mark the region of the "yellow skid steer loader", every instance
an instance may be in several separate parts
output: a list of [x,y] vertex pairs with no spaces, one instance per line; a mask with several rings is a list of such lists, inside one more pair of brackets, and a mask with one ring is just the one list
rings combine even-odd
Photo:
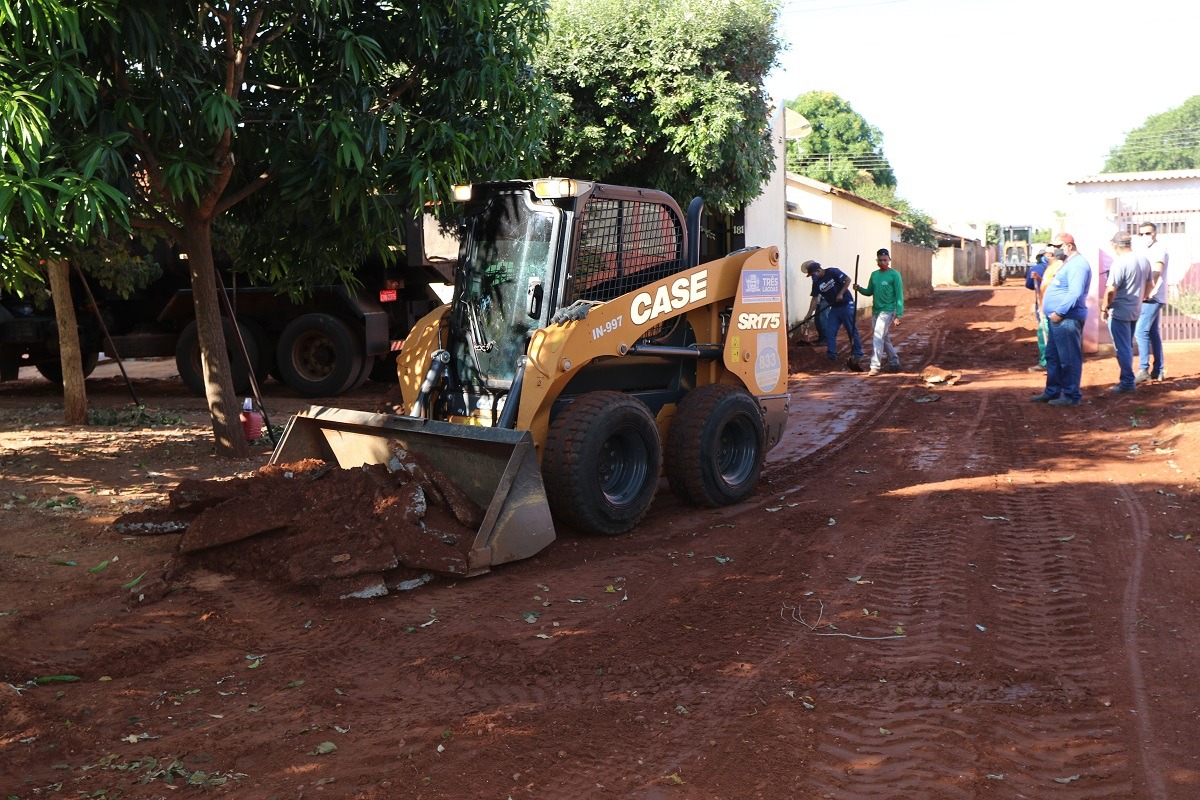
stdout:
[[662,192],[563,179],[484,183],[457,189],[464,205],[463,236],[452,301],[417,322],[397,361],[406,414],[371,414],[316,406],[292,418],[271,463],[319,457],[345,468],[389,462],[397,446],[421,454],[485,511],[463,572],[471,574],[537,553],[554,539],[553,518],[587,532],[616,535],[634,528],[648,511],[663,472],[672,490],[688,503],[711,507],[737,503],[754,491],[766,451],[779,442],[788,416],[785,279],[776,248],[749,249],[698,265],[702,202],[694,200],[685,219],[676,201]]

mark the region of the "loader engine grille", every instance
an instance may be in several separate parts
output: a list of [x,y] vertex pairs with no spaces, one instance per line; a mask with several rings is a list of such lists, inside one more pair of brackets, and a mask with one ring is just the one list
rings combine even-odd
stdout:
[[582,230],[575,270],[567,294],[567,304],[580,300],[607,301],[681,271],[685,266],[682,222],[672,208],[653,202],[593,198],[589,200],[582,215]]

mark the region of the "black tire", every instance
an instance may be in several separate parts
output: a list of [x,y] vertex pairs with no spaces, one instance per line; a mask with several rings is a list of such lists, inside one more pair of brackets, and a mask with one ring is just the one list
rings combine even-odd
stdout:
[[356,390],[365,384],[368,380],[373,370],[374,365],[376,361],[376,357],[372,356],[364,356],[362,360],[362,367],[359,374],[347,389],[347,392]]
[[[60,386],[64,383],[61,360],[53,360],[40,363],[35,366],[36,370],[47,380]],[[95,349],[82,352],[82,372],[85,379],[93,373],[99,363],[99,353]]]
[[275,346],[270,336],[262,326],[253,320],[239,320],[239,324],[247,334],[249,338],[253,338],[256,346],[258,355],[254,371],[255,379],[260,385],[265,382],[275,368]]
[[643,402],[621,392],[601,391],[582,395],[560,412],[550,425],[543,461],[543,475],[551,510],[561,520],[583,531],[607,535],[618,535],[631,530],[642,520],[654,499],[662,464],[662,448],[655,419]]
[[[193,319],[182,331],[177,341],[175,354],[176,366],[182,381],[195,396],[203,396],[205,392],[197,325]],[[229,360],[234,391],[241,396],[250,391],[249,373],[233,334],[233,325],[228,318],[222,318],[223,335]],[[251,332],[244,324],[238,323],[250,362],[257,367],[259,363],[258,344]]]
[[363,367],[363,349],[349,325],[334,316],[322,313],[312,313],[297,318],[287,325],[280,337],[276,353],[278,370],[283,380],[300,394],[311,397],[338,395],[348,389],[359,376]]
[[742,501],[752,493],[760,476],[765,450],[765,431],[762,413],[753,397],[742,388],[724,384],[709,384],[691,391],[678,406],[669,428],[665,448],[665,472],[673,492],[682,499],[696,505],[714,507],[729,505]]
[[990,282],[992,286],[1000,286],[1004,284],[1006,267],[1002,264],[996,263],[991,266],[990,275]]
[[398,384],[397,359],[400,351],[391,351],[375,358],[372,367],[369,377],[371,381],[381,383],[389,386]]

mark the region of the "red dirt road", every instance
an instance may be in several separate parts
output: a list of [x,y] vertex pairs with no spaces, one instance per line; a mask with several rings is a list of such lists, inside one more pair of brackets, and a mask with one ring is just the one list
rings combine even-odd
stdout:
[[[470,580],[445,579],[373,600],[323,601],[307,590],[201,570],[178,575],[160,601],[135,599],[169,560],[180,536],[130,537],[109,527],[118,514],[162,497],[179,480],[250,472],[267,456],[232,467],[211,457],[202,405],[170,380],[138,384],[148,405],[183,419],[166,427],[62,429],[55,394],[43,381],[0,385],[0,796],[34,797],[439,798],[835,798],[1037,798],[1152,800],[1200,797],[1200,723],[1193,698],[1200,651],[1199,347],[1168,349],[1168,381],[1110,398],[1117,370],[1111,357],[1092,357],[1084,367],[1085,405],[1065,410],[1027,402],[1043,375],[1024,371],[1035,353],[1026,290],[1016,287],[946,291],[914,306],[894,332],[906,372],[875,377],[830,370],[813,347],[792,351],[792,422],[753,499],[737,508],[697,512],[662,492],[645,523],[629,536],[590,539],[566,529],[542,555]],[[127,400],[113,381],[91,381],[92,407],[118,407]],[[954,386],[928,389],[916,376],[930,364],[963,374]],[[277,422],[303,403],[285,395],[272,401]],[[378,391],[335,402],[371,409]],[[145,573],[133,594],[121,587]]]

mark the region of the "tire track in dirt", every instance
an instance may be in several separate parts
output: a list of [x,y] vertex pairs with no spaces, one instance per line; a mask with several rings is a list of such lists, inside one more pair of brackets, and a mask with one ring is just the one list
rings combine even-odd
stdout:
[[1150,536],[1149,516],[1130,486],[1119,483],[1115,488],[1130,510],[1131,538],[1134,543],[1134,553],[1123,597],[1121,621],[1123,637],[1130,664],[1130,686],[1137,712],[1137,724],[1140,740],[1139,755],[1147,787],[1156,800],[1167,800],[1168,796],[1160,767],[1155,756],[1153,724],[1137,638],[1137,622],[1144,560]]
[[1033,794],[1057,782],[1056,796],[1085,799],[1130,797],[1134,788],[1132,768],[1121,736],[1126,719],[1106,700],[1114,691],[1104,649],[1096,633],[1104,624],[1089,597],[1097,597],[1105,590],[1102,569],[1089,540],[1096,533],[1075,523],[1094,514],[1093,502],[1074,486],[1033,482],[1046,444],[1025,433],[1024,398],[1000,397],[992,429],[992,450],[1010,473],[996,483],[996,512],[991,539],[990,596],[980,611],[1000,672],[1013,675],[1010,702],[1013,714],[989,716],[988,738],[996,761],[986,766],[992,774],[1004,774],[1006,787]]
[[[830,710],[806,790],[812,796],[864,798],[924,797],[935,791],[946,798],[970,797],[976,764],[970,748],[959,745],[974,740],[976,733],[961,711],[965,704],[991,701],[959,687],[971,684],[965,665],[970,655],[966,595],[970,580],[966,541],[952,524],[921,528],[913,520],[937,517],[938,496],[927,491],[915,495],[900,518],[887,524],[886,548],[863,565],[862,581],[835,593],[837,607],[861,609],[875,619],[901,622],[902,638],[852,641],[856,660],[878,665],[875,672],[818,694],[817,707]],[[966,465],[948,459],[952,439],[974,437],[988,415],[988,394],[962,394],[976,405],[961,430],[945,424],[921,433],[921,447],[908,452],[910,464],[924,482],[934,483],[954,478]]]
[[[642,761],[664,765],[657,773],[672,773],[702,761],[708,751],[707,742],[720,741],[746,709],[759,707],[763,695],[772,696],[776,691],[766,685],[780,680],[772,665],[783,663],[799,648],[806,648],[805,635],[792,624],[777,636],[742,642],[737,646],[741,667],[734,666],[673,687],[680,708],[703,708],[703,714],[693,714],[674,720],[669,741],[647,740]],[[871,431],[915,388],[910,383],[897,381],[878,382],[887,388],[882,400],[876,394],[864,417],[805,455],[790,454],[794,460],[772,476],[775,483],[791,484],[816,469],[817,465],[842,452]],[[910,726],[896,715],[898,735],[886,749],[893,759],[900,760],[902,772],[919,769],[922,758],[932,763],[945,758],[948,742],[919,712]],[[913,595],[900,603],[940,605],[943,599],[923,590],[936,585],[935,578],[946,573],[929,558],[928,546],[942,552],[955,541],[949,529],[933,543],[927,531],[911,533],[914,540],[926,540],[908,560],[909,570],[922,570],[925,577],[913,582]],[[565,796],[594,790],[594,777],[627,767],[598,756],[576,765],[570,774],[556,776]],[[907,352],[923,354],[919,368],[933,362],[946,333],[927,323],[904,339]],[[798,490],[794,486],[769,496],[719,511],[717,516],[736,520]],[[822,376],[793,387],[794,394],[811,390],[813,382],[839,380]],[[846,719],[844,735],[853,742],[861,725]],[[986,399],[973,417],[972,428],[977,427],[986,414]],[[958,650],[936,651],[934,659],[956,654]],[[879,797],[895,797],[894,786]],[[764,538],[762,547],[767,550],[773,545]],[[641,791],[654,792],[653,786],[643,786]]]

